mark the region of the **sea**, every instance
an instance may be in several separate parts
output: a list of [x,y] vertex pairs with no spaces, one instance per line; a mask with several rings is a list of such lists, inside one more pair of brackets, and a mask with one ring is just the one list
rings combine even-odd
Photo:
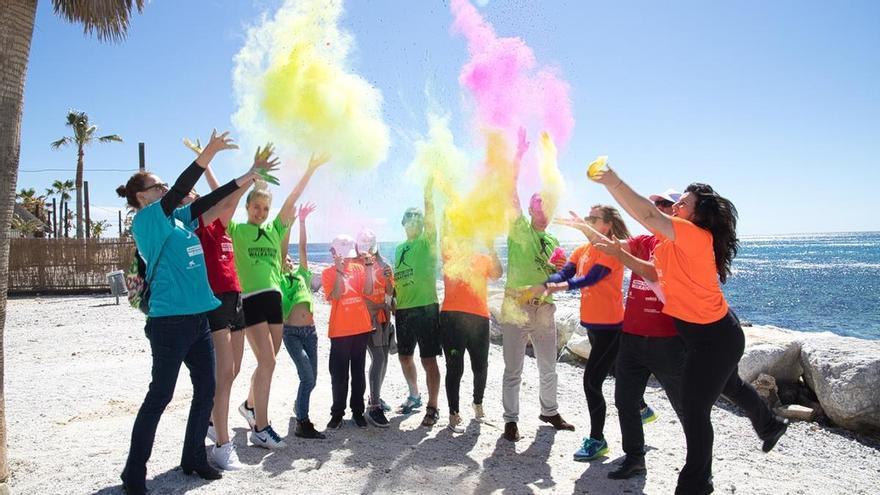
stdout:
[[[729,304],[742,321],[758,325],[771,325],[794,330],[810,332],[828,331],[840,335],[880,340],[880,232],[831,233],[778,235],[741,238],[740,250],[733,264],[733,274],[723,288]],[[316,263],[331,263],[329,244],[315,243],[308,246],[309,261]],[[386,259],[392,260],[396,243],[380,243],[380,253]],[[506,247],[499,242],[498,253],[506,267]],[[564,242],[563,246],[569,253],[577,244]],[[291,243],[291,253],[296,260],[296,244]],[[576,302],[576,293],[562,297]]]

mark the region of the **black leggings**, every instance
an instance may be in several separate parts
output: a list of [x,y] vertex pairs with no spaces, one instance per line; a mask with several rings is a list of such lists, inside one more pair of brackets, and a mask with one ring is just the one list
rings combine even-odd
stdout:
[[447,367],[445,381],[447,400],[451,414],[457,414],[460,410],[459,394],[461,381],[464,371],[464,354],[466,350],[469,355],[474,378],[473,391],[473,404],[482,404],[487,378],[489,343],[489,332],[490,324],[488,318],[468,313],[453,311],[442,311],[440,315],[440,326],[443,337],[443,348]]
[[745,412],[759,437],[764,439],[778,429],[779,423],[767,405],[750,384],[742,382],[738,373],[738,363],[744,351],[745,340],[741,325],[732,311],[720,320],[709,324],[697,324],[675,319],[676,329],[684,341],[686,350],[681,389],[681,401],[683,428],[686,438],[687,451],[686,462],[679,475],[676,494],[707,493],[711,485],[712,450],[714,437],[711,419],[711,408],[722,393]]
[[[619,342],[622,326],[594,330],[588,327],[587,332],[591,347],[589,356],[584,370],[583,385],[591,422],[590,438],[598,440],[604,439],[604,429],[607,407],[602,388],[604,382],[616,362],[619,348]],[[644,401],[640,400],[641,407],[645,406]]]

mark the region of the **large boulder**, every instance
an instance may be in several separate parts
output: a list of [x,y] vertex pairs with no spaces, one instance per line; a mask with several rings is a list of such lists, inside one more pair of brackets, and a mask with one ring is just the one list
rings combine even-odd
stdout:
[[880,431],[880,342],[837,336],[827,333],[803,338],[801,345],[801,363],[804,369],[804,378],[806,382],[815,393],[826,415],[837,424],[851,430],[866,431]]
[[800,344],[799,340],[803,333],[785,330],[770,326],[745,327],[746,347],[739,364],[739,375],[745,382],[753,382],[761,374],[770,375],[780,382],[795,382],[802,376],[803,370],[800,360]]

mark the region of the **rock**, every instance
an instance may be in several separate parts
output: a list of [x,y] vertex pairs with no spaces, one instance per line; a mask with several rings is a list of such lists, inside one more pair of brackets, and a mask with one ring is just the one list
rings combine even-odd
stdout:
[[569,351],[585,360],[589,358],[591,347],[591,345],[587,336],[574,333],[569,339],[565,347]]
[[739,364],[739,375],[745,382],[753,382],[760,374],[765,373],[772,376],[780,381],[796,382],[804,372],[800,362],[800,350],[799,333],[768,326],[743,328],[746,336],[746,347]]
[[784,406],[775,409],[776,414],[784,418],[795,421],[813,421],[818,417],[818,413],[814,409],[804,406],[793,404]]
[[580,324],[580,314],[579,307],[575,305],[566,305],[558,304],[557,307],[555,317],[557,332],[557,346],[559,350],[566,346],[573,334],[580,334],[585,335],[585,331]]
[[778,389],[775,378],[772,376],[761,373],[752,384],[758,393],[768,404],[772,408],[779,406],[780,402],[778,394]]
[[801,363],[804,369],[804,378],[807,384],[815,393],[825,413],[835,424],[852,430],[861,431],[880,430],[880,342],[837,336],[827,333],[804,338],[801,345]]

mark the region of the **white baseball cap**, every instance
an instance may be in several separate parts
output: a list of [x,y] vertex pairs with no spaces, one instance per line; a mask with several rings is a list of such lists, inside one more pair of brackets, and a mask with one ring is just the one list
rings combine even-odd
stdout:
[[365,254],[375,254],[377,246],[376,234],[371,229],[362,229],[357,235],[356,245],[358,253]]
[[674,203],[678,202],[682,194],[672,188],[669,188],[661,194],[654,194],[649,196],[649,199],[652,201],[666,200]]
[[330,247],[336,256],[340,256],[344,258],[353,258],[357,256],[355,249],[355,240],[349,235],[342,234],[335,237],[331,243]]

